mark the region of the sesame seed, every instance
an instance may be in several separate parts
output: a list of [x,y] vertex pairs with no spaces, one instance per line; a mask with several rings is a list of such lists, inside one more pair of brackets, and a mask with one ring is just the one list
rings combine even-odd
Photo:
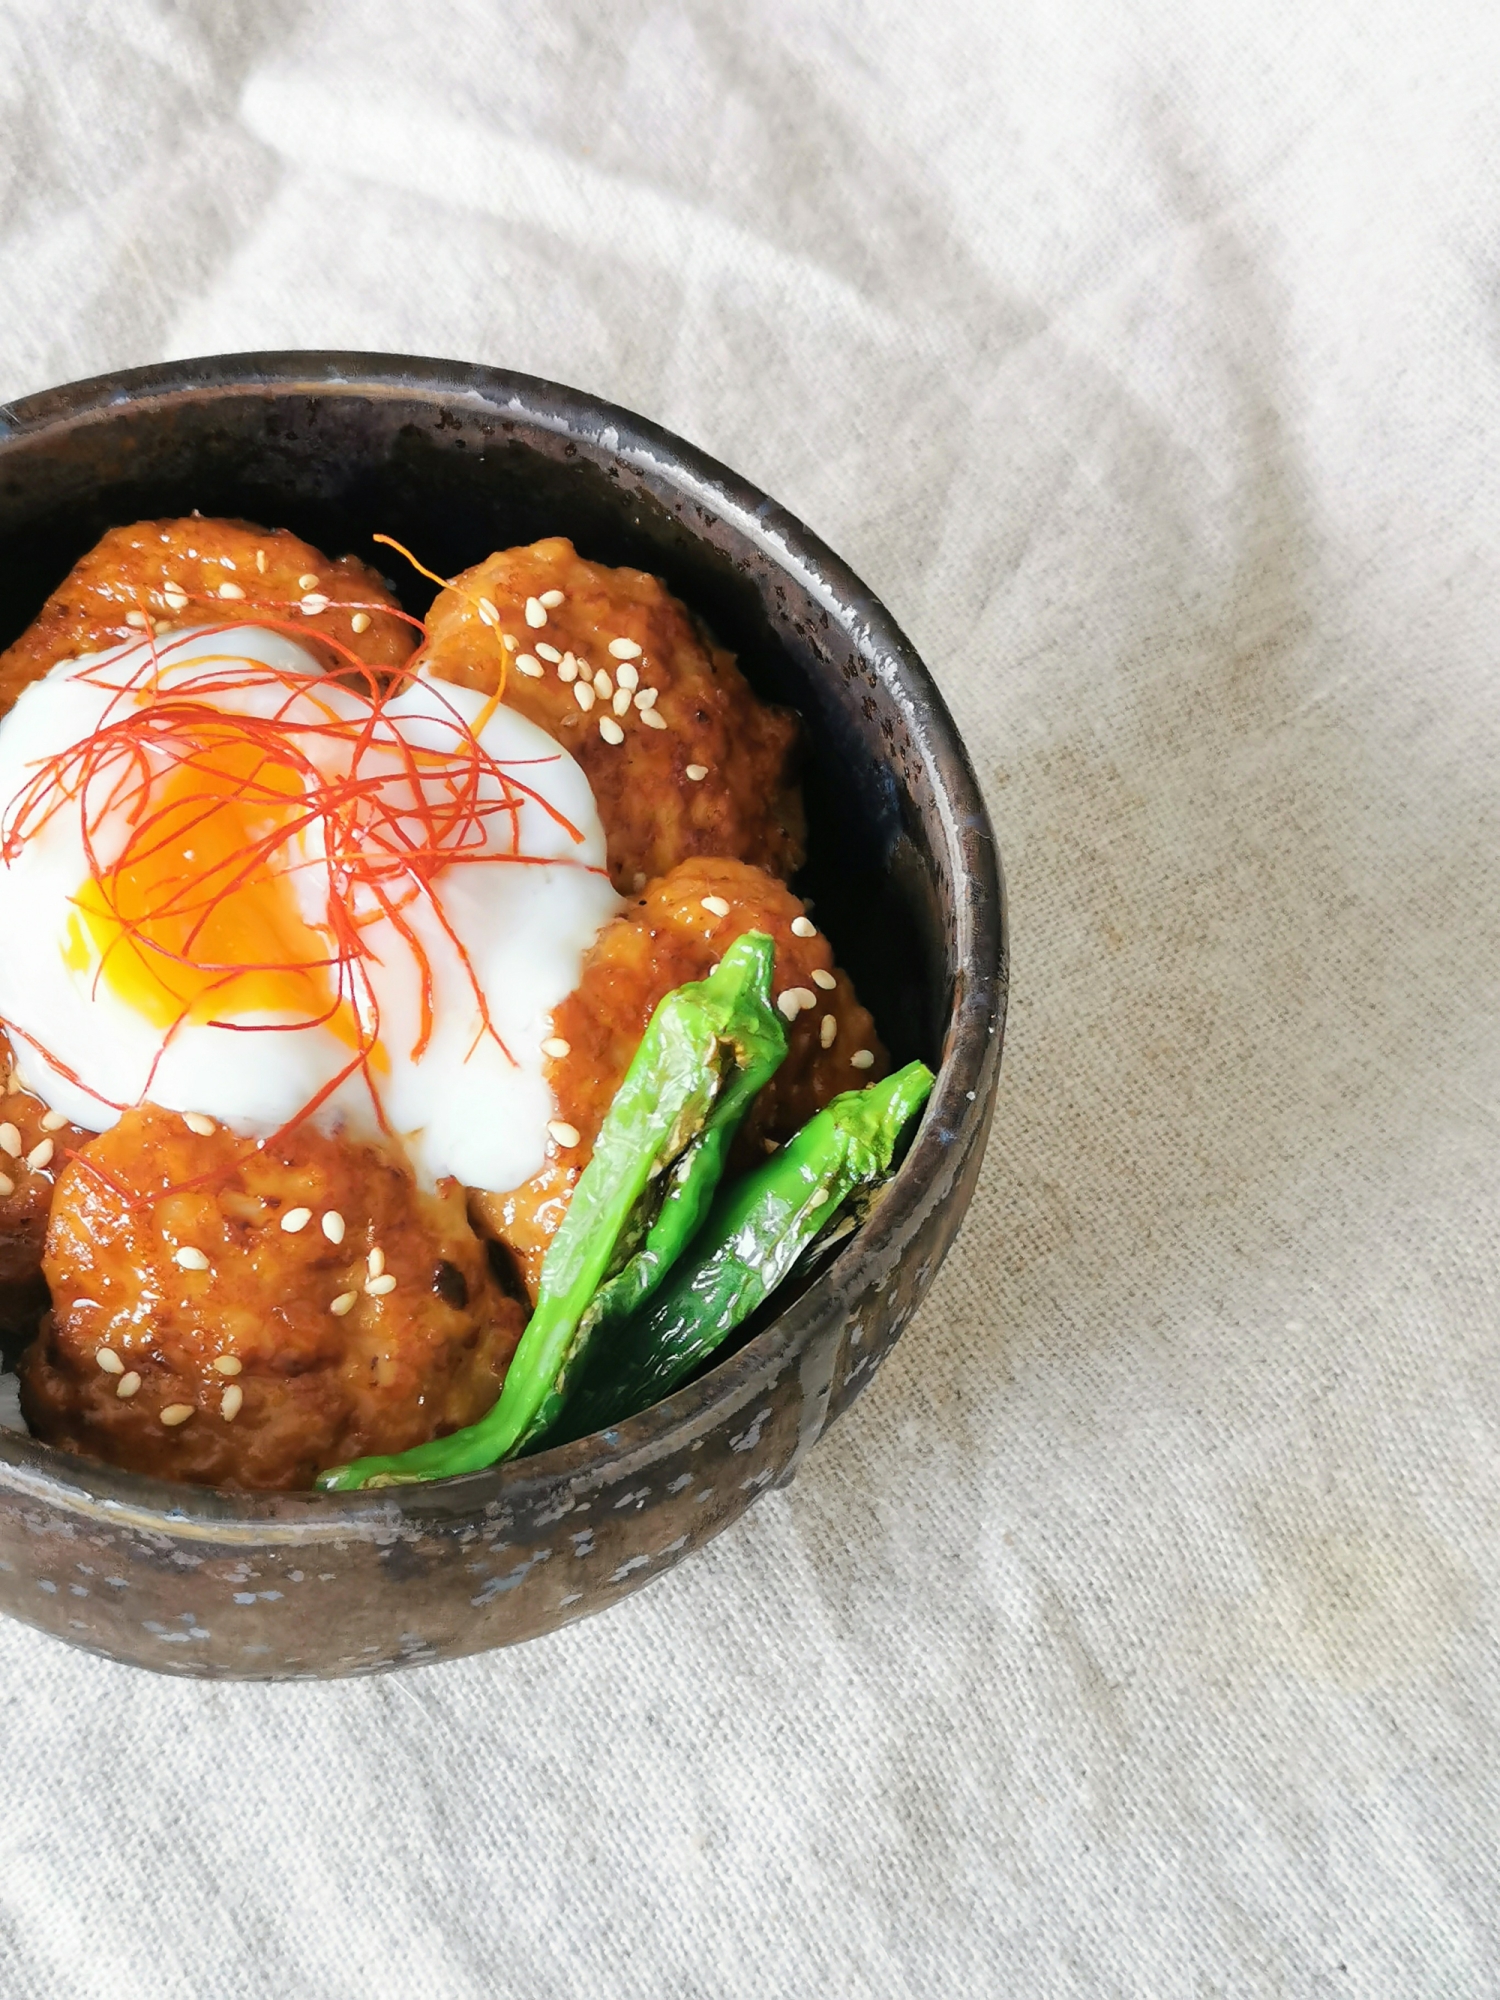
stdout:
[[177,1427],[188,1421],[193,1414],[193,1406],[186,1404],[171,1404],[160,1411],[160,1420],[163,1425],[169,1427]]
[[538,656],[552,664],[559,664],[563,656],[558,649],[546,642],[538,641],[535,649]]
[[538,598],[533,596],[527,599],[525,607],[525,617],[527,625],[533,629],[540,629],[547,624],[547,611]]
[[564,654],[558,668],[559,678],[565,683],[573,683],[577,678],[579,670],[575,655],[570,651]]
[[502,645],[508,652],[516,652],[519,643],[518,639],[512,634],[507,633],[502,635]]
[[542,678],[545,671],[540,662],[532,655],[528,653],[517,654],[514,663],[518,671],[527,677]]
[[123,1362],[118,1354],[112,1349],[106,1346],[96,1351],[95,1358],[97,1366],[105,1373],[117,1376],[123,1375],[125,1371]]
[[220,1409],[221,1416],[225,1422],[233,1421],[238,1414],[243,1404],[243,1389],[237,1382],[225,1389],[221,1400]]
[[355,613],[351,620],[352,631],[356,634],[362,634],[369,628],[371,621],[369,614],[362,611]]
[[334,1316],[342,1317],[347,1315],[354,1307],[357,1302],[358,1294],[351,1290],[339,1295],[331,1303],[329,1309]]
[[639,676],[637,668],[630,661],[623,661],[615,671],[615,677],[620,687],[633,691],[639,686]]
[[868,1049],[859,1049],[853,1053],[850,1059],[851,1065],[857,1069],[864,1070],[873,1067],[875,1059],[873,1052]]
[[188,603],[187,594],[177,585],[170,582],[164,586],[163,595],[164,601],[168,609],[174,612],[182,610]]
[[717,918],[726,918],[730,912],[730,905],[726,899],[716,895],[710,895],[701,899],[701,907]]
[[256,554],[256,561],[257,571],[261,574],[265,574],[267,567],[266,555],[264,549],[257,549]]
[[237,570],[237,564],[231,559],[226,556],[221,556],[219,560],[222,567],[231,571]]
[[17,1127],[14,1123],[7,1122],[0,1125],[0,1151],[13,1158],[20,1158],[22,1151],[21,1136]]
[[835,974],[820,968],[812,971],[811,978],[816,986],[826,991],[831,991],[836,988],[837,982]]
[[580,1142],[580,1135],[575,1127],[561,1120],[553,1120],[548,1122],[547,1130],[558,1146],[565,1148],[575,1148]]
[[560,1060],[567,1057],[571,1052],[571,1045],[566,1039],[554,1036],[546,1039],[540,1044],[542,1052],[550,1058]]
[[826,1204],[829,1199],[828,1189],[820,1188],[814,1191],[808,1202],[808,1209],[813,1210]]
[[144,630],[149,622],[148,617],[143,612],[133,611],[126,615],[126,624],[134,628]]
[[328,1211],[321,1218],[322,1232],[329,1241],[336,1245],[343,1242],[346,1231],[346,1225],[342,1214],[336,1211]]
[[308,617],[314,617],[319,615],[327,609],[330,601],[326,596],[318,594],[310,594],[303,597],[300,602],[300,608],[303,614]]
[[8,1176],[0,1173],[0,1199],[7,1199],[15,1193],[15,1182]]
[[242,587],[234,583],[225,581],[218,586],[217,594],[221,599],[232,600],[244,600],[245,593]]
[[199,1136],[213,1136],[217,1130],[216,1122],[206,1114],[188,1112],[183,1114],[183,1120],[189,1130]]
[[152,621],[151,628],[154,634],[160,635],[173,629],[167,619],[157,619]]
[[565,601],[565,595],[563,591],[555,587],[541,593],[538,601],[545,607],[549,609],[555,609]]
[[117,1383],[116,1396],[120,1399],[129,1399],[139,1391],[142,1381],[140,1374],[133,1370],[126,1373]]
[[203,1272],[210,1268],[209,1259],[201,1249],[193,1246],[183,1246],[175,1252],[174,1260],[182,1269]]
[[212,1365],[216,1371],[225,1376],[236,1376],[242,1372],[242,1361],[236,1356],[225,1353],[215,1357]]
[[498,625],[500,615],[493,601],[487,598],[481,598],[478,603],[478,615],[484,624],[491,627]]
[[790,1023],[794,1021],[801,1010],[800,1002],[795,989],[789,989],[777,996],[776,1005]]
[[820,1025],[820,1043],[822,1048],[826,1050],[832,1047],[837,1031],[837,1018],[831,1014],[825,1014]]
[[375,1247],[370,1250],[367,1259],[367,1273],[370,1278],[378,1278],[384,1273],[386,1266],[385,1254],[381,1248]]
[[624,687],[617,687],[612,702],[613,713],[618,717],[622,717],[629,712],[631,704],[630,691]]
[[39,1172],[45,1169],[51,1164],[55,1151],[54,1141],[49,1138],[40,1142],[26,1157],[26,1165],[32,1172]]
[[595,693],[593,687],[588,682],[580,680],[573,686],[573,693],[575,700],[581,709],[586,713],[593,708],[595,701]]
[[646,687],[639,690],[635,695],[635,705],[640,711],[645,711],[653,707],[659,699],[660,690],[654,687]]
[[667,729],[668,725],[666,721],[655,708],[648,708],[640,712],[640,719],[643,724],[655,730],[663,731]]
[[803,1011],[813,1010],[817,1005],[817,996],[812,990],[806,987],[799,987],[792,989],[796,994],[799,1004]]
[[55,1133],[63,1128],[68,1122],[66,1114],[54,1109],[47,1112],[40,1121],[42,1132]]
[[634,873],[632,880],[634,890],[639,891],[645,888],[647,881],[646,875],[642,872],[638,871]]
[[624,733],[619,724],[612,716],[606,715],[599,719],[599,732],[602,739],[612,745],[618,745],[624,742]]
[[811,938],[817,935],[816,928],[809,919],[804,916],[798,916],[792,920],[790,927],[792,934],[800,938]]
[[642,647],[635,641],[627,637],[619,637],[609,642],[608,651],[617,660],[635,660],[641,657]]
[[614,684],[609,673],[603,667],[593,674],[593,686],[596,694],[602,699],[610,699],[614,691]]
[[319,582],[319,576],[314,573],[306,573],[299,576],[297,581],[299,590],[303,592],[315,591]]
[[365,1288],[367,1294],[378,1297],[387,1295],[395,1289],[398,1281],[394,1275],[388,1273],[381,1276],[368,1279]]
[[701,764],[691,764],[685,767],[685,774],[690,781],[701,782],[707,775],[707,767]]
[[280,1226],[283,1232],[290,1234],[300,1233],[312,1218],[312,1210],[304,1206],[289,1210],[281,1218]]

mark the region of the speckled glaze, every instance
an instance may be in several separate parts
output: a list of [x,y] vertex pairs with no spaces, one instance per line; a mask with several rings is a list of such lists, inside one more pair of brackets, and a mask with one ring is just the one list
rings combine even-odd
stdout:
[[[1000,1061],[1006,987],[1004,896],[993,837],[968,760],[928,675],[882,606],[805,528],[723,467],[639,418],[564,387],[493,369],[406,357],[292,353],[192,360],[73,385],[0,409],[0,642],[18,634],[71,563],[112,523],[197,509],[291,527],[330,552],[371,555],[370,532],[393,533],[446,575],[498,547],[565,532],[587,557],[656,571],[736,649],[754,685],[804,714],[812,862],[800,883],[900,1060],[921,1054],[940,1072],[919,1136],[870,1223],[801,1295],[710,1373],[617,1431],[463,1480],[361,1496],[227,1494],[128,1476],[0,1430],[0,1609],[78,1645],[149,1668],[199,1676],[289,1678],[369,1672],[514,1643],[615,1603],[712,1538],[767,1488],[793,1476],[802,1455],[872,1379],[924,1294],[969,1202],[989,1126]],[[431,593],[393,578],[417,612]]]

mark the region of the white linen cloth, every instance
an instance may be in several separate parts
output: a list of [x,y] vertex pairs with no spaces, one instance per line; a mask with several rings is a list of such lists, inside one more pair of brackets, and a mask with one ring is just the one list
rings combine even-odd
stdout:
[[0,1825],[0,1991],[49,1996],[911,1996],[1488,1995],[1498,1991],[1500,1427],[1500,671],[1499,24],[1492,5],[1172,0],[785,6],[771,0],[527,4],[12,0],[1,9],[0,395],[173,354],[338,345],[478,358],[584,384],[687,434],[806,517],[893,606],[946,690],[988,793],[1012,887],[1015,991],[994,1142],[964,1237],[879,1382],[801,1470],[709,1551],[606,1617],[517,1651],[363,1684],[200,1687],[100,1664],[11,1624],[0,1629],[7,1781]]

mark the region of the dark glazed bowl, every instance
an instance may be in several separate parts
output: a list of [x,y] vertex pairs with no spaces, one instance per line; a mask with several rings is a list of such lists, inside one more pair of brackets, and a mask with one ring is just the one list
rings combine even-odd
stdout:
[[231,1494],[128,1475],[0,1430],[0,1609],[71,1642],[128,1662],[185,1674],[266,1678],[334,1676],[450,1657],[525,1639],[616,1602],[722,1530],[766,1487],[790,1479],[803,1453],[871,1380],[920,1300],[959,1226],[979,1169],[998,1077],[1006,990],[1003,890],[993,836],[968,759],[931,679],[880,603],[814,536],[758,492],[690,446],[620,409],[538,379],[448,362],[358,353],[223,356],[125,373],[40,394],[0,410],[0,643],[11,643],[76,558],[111,524],[196,509],[290,527],[330,553],[372,555],[371,532],[392,533],[446,575],[498,548],[564,532],[591,558],[656,571],[735,650],[757,688],[800,709],[807,725],[811,863],[800,883],[900,1061],[920,1054],[940,1072],[921,1131],[872,1220],[810,1287],[713,1371],[618,1430],[476,1476],[365,1496]]

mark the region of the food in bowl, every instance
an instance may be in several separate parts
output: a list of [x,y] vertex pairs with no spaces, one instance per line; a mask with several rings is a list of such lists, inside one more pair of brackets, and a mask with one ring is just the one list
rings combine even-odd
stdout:
[[873,1023],[788,880],[804,858],[795,715],[762,704],[728,656],[655,577],[588,564],[560,537],[501,553],[442,585],[423,622],[409,616],[376,572],[278,531],[196,517],[111,530],[0,661],[0,926],[28,945],[0,963],[0,1019],[9,1038],[0,1121],[0,1310],[21,1338],[22,1409],[39,1437],[133,1470],[226,1487],[289,1489],[440,1477],[619,1420],[699,1367],[818,1241],[857,1220],[931,1083],[920,1064],[892,1078]]

